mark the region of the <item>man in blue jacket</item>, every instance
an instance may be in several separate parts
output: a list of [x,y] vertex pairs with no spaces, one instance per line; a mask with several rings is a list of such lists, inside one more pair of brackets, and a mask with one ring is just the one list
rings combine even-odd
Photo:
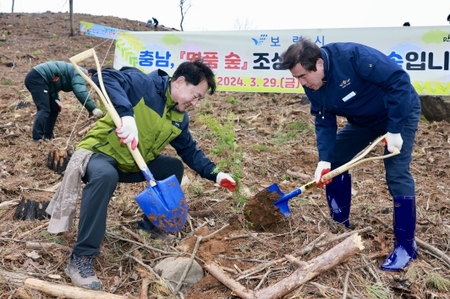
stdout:
[[[293,76],[299,80],[311,102],[311,112],[315,117],[315,127],[319,160],[314,176],[318,185],[326,185],[326,195],[332,219],[348,227],[351,199],[351,178],[348,171],[322,184],[322,175],[348,162],[371,142],[378,137],[387,133],[385,151],[392,152],[395,147],[400,150],[400,154],[384,160],[387,186],[393,199],[394,213],[394,232],[396,239],[394,249],[381,266],[382,271],[398,271],[406,267],[410,261],[417,257],[417,246],[414,239],[416,219],[415,183],[410,171],[413,146],[421,111],[419,98],[410,81],[410,77],[398,64],[376,49],[356,43],[330,43],[320,48],[309,39],[302,39],[288,48],[282,55],[282,67],[289,70]],[[338,131],[337,116],[346,117],[347,122],[343,128]]]
[[90,113],[96,117],[101,117],[103,113],[95,104],[91,99],[87,90],[86,81],[76,70],[72,64],[62,61],[49,61],[36,66],[25,76],[25,85],[30,92],[37,109],[32,131],[32,137],[33,141],[38,141],[42,139],[50,139],[54,138],[53,130],[58,116],[62,108],[62,105],[58,93],[61,91],[74,93],[78,100]]
[[[214,181],[233,192],[236,184],[233,178],[228,174],[220,171],[214,163],[198,148],[189,130],[189,119],[187,111],[191,106],[195,106],[208,93],[212,95],[216,88],[214,73],[202,60],[181,63],[170,78],[163,70],[156,70],[147,75],[135,68],[127,67],[120,70],[108,69],[101,71],[104,85],[110,99],[121,119],[122,126],[116,129],[110,114],[98,120],[96,124],[77,145],[77,150],[87,150],[93,152],[82,178],[85,184],[82,194],[78,230],[78,236],[65,272],[76,286],[91,289],[101,289],[101,284],[94,272],[93,259],[99,252],[106,228],[107,208],[111,197],[116,188],[118,182],[132,183],[146,181],[125,144],[131,144],[132,149],[139,150],[156,180],[162,180],[174,175],[181,184],[184,169],[182,161],[202,177]],[[137,228],[150,232],[152,238],[164,239],[167,235],[157,227],[144,215]],[[170,144],[182,159],[161,154],[164,148]],[[98,74],[93,77],[93,81],[99,86]]]

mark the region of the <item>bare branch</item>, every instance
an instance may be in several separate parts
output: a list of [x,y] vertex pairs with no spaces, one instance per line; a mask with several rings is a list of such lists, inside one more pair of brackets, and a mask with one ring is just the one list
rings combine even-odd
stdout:
[[187,0],[180,0],[180,5],[179,3],[181,17],[180,26],[181,31],[184,31],[183,27],[183,23],[186,15],[188,11],[192,4],[190,3],[186,4]]

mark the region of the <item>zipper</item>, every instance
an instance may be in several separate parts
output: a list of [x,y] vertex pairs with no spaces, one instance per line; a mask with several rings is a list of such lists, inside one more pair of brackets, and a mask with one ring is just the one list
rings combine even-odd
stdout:
[[171,133],[157,149],[158,150],[159,150],[164,146],[166,142],[173,134],[173,132],[171,132]]
[[[328,86],[328,81],[323,81],[324,85],[326,85],[325,96],[326,97],[323,97],[321,105],[322,111],[322,120],[324,120],[325,108],[325,104],[328,94],[328,90],[329,84]],[[326,70],[328,73],[330,66],[330,61],[328,53],[329,52],[325,51],[327,50],[322,48],[324,53],[325,53],[327,61],[327,70]],[[325,74],[324,75],[325,77]]]

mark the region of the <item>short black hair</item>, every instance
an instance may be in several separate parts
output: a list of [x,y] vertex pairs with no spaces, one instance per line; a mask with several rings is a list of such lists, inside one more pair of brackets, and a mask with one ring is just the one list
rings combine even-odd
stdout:
[[201,59],[197,59],[192,61],[186,61],[180,64],[175,71],[172,77],[174,81],[180,77],[180,76],[184,76],[187,82],[193,85],[197,85],[204,80],[207,82],[209,90],[209,94],[213,95],[216,89],[215,75],[209,66]]
[[96,74],[97,72],[97,70],[93,68],[89,68],[91,69],[88,69],[88,74],[91,74],[92,76]]
[[320,47],[309,39],[307,38],[303,38],[291,45],[290,45],[286,51],[281,54],[281,69],[285,69],[290,70],[296,66],[299,62],[307,71],[317,71],[316,64],[319,58],[322,58]]

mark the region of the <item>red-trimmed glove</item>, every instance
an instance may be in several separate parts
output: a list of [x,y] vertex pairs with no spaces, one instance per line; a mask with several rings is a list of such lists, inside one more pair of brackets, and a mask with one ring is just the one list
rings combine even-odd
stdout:
[[225,188],[226,188],[232,192],[236,191],[235,190],[236,183],[234,179],[228,174],[227,173],[219,172],[217,176],[216,181],[219,185]]
[[326,161],[320,161],[317,166],[315,173],[315,175],[316,185],[322,187],[327,184],[331,183],[332,180],[331,179],[324,182],[322,182],[322,178],[323,176],[331,171],[331,163]]
[[130,116],[125,116],[121,118],[122,125],[121,127],[116,129],[116,133],[119,138],[120,138],[120,142],[123,144],[127,144],[131,142],[131,147],[133,150],[137,147],[138,143],[138,132],[136,124],[134,117]]

